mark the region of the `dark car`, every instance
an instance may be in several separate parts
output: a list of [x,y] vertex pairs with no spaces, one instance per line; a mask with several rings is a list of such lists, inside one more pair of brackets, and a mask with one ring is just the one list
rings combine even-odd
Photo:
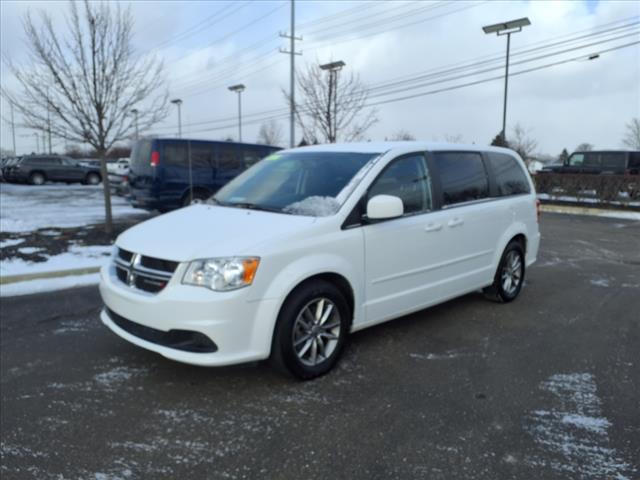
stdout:
[[564,164],[552,165],[543,168],[540,173],[594,174],[633,175],[640,175],[640,151],[579,151],[571,154]]
[[78,182],[93,185],[99,184],[101,180],[100,169],[95,167],[83,166],[76,161],[67,157],[56,155],[34,155],[23,157],[15,163],[5,169],[3,173],[6,180],[11,182],[28,183],[35,185],[41,185],[48,181],[55,181],[71,183]]
[[153,210],[167,211],[207,199],[223,186],[247,168],[280,148],[271,146],[219,141],[207,141],[180,139],[145,139],[136,142],[132,150],[128,179],[131,203],[135,207]]

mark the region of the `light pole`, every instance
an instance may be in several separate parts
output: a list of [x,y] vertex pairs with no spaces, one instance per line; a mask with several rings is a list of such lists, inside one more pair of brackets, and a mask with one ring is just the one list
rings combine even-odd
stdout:
[[241,94],[246,89],[245,85],[241,84],[236,84],[238,85],[233,85],[227,88],[231,91],[238,93],[238,124],[239,142],[242,142],[242,128],[241,105]]
[[[335,143],[337,139],[337,96],[338,84],[337,86],[338,73],[346,64],[342,61],[336,61],[326,64],[320,65],[320,69],[329,72],[329,83],[328,106],[328,111],[330,115],[330,121],[332,120],[333,125],[329,125],[330,134],[329,139],[330,143]],[[331,116],[331,103],[333,100],[333,113]]]
[[11,120],[12,137],[13,147],[13,152],[14,156],[18,156],[17,155],[16,147],[15,132],[14,113],[13,102],[9,101],[10,106]]
[[139,137],[138,120],[138,115],[139,111],[136,109],[132,109],[131,112],[134,116],[135,128],[135,137],[137,141]]
[[182,100],[180,99],[174,99],[170,101],[172,103],[178,106],[178,138],[181,138],[181,108]]
[[503,118],[501,134],[503,144],[506,144],[506,121],[507,99],[509,68],[510,40],[511,33],[516,33],[521,31],[523,27],[531,24],[530,20],[526,17],[505,22],[482,27],[485,34],[496,33],[498,36],[507,35],[506,65],[505,70],[504,101],[503,99]]

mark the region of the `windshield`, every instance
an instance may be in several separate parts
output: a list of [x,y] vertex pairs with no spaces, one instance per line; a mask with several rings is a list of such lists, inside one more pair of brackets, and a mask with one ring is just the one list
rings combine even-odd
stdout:
[[237,177],[218,192],[214,197],[215,202],[225,206],[260,209],[300,215],[321,216],[334,215],[349,195],[340,195],[346,188],[360,170],[372,159],[380,155],[376,153],[319,152],[293,151],[285,153],[276,153],[267,157]]

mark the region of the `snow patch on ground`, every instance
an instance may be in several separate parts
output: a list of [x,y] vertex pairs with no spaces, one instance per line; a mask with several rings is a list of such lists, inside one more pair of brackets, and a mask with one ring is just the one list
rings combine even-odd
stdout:
[[[7,276],[75,269],[79,268],[100,267],[109,261],[109,257],[113,249],[111,245],[103,246],[86,246],[72,245],[67,252],[57,255],[50,256],[44,255],[48,259],[43,262],[31,262],[16,258],[4,261],[0,263],[0,276]],[[34,253],[39,249],[32,249],[28,252],[22,252],[28,248],[20,249],[21,253]]]
[[112,389],[129,380],[134,376],[146,373],[148,369],[142,368],[136,368],[124,366],[120,366],[94,376],[94,381],[107,389]]
[[624,479],[631,478],[637,469],[625,461],[611,445],[607,430],[611,425],[610,421],[603,416],[602,403],[598,395],[594,376],[589,373],[554,374],[539,385],[540,389],[550,394],[552,399],[552,408],[533,411],[529,414],[525,428],[539,446],[553,455],[550,461],[548,454],[540,457],[530,457],[527,462],[534,467],[550,467],[563,477],[580,478],[611,478]]
[[1,285],[0,288],[0,297],[7,297],[34,294],[35,293],[46,292],[98,284],[100,279],[99,273],[92,274],[33,280]]
[[25,240],[21,238],[19,239],[8,239],[0,242],[0,248],[5,248],[21,244],[25,241]]
[[27,255],[33,254],[42,250],[42,248],[32,247],[25,247],[17,249],[19,252],[24,254]]
[[408,355],[412,358],[424,360],[435,360],[450,359],[457,358],[465,355],[454,350],[450,350],[441,354],[430,353],[426,354],[411,353]]
[[596,277],[592,279],[591,278],[590,282],[592,285],[600,287],[609,287],[610,285],[610,280],[604,277]]
[[[102,223],[104,219],[104,209],[103,190],[102,186],[51,184],[40,186],[21,185],[2,183],[0,187],[0,232],[24,232],[51,227],[77,227],[97,223]],[[117,219],[128,216],[148,216],[148,212],[134,208],[122,197],[112,196],[113,217]]]

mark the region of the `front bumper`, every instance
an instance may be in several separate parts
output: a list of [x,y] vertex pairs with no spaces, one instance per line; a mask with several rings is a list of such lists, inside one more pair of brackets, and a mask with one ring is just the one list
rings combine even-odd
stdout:
[[[128,287],[117,279],[113,265],[107,265],[101,269],[100,292],[106,307],[101,314],[101,321],[118,335],[131,343],[160,354],[167,358],[185,363],[204,366],[222,366],[269,358],[271,340],[280,302],[273,300],[247,301],[247,288],[229,292],[214,292],[201,287],[187,286],[180,283],[184,270],[184,265],[179,266],[172,279],[159,294],[151,294]],[[184,330],[204,335],[215,344],[217,352],[196,353],[166,346],[135,335],[116,324],[110,316],[107,309],[130,322],[159,331],[168,333],[173,330]]]

